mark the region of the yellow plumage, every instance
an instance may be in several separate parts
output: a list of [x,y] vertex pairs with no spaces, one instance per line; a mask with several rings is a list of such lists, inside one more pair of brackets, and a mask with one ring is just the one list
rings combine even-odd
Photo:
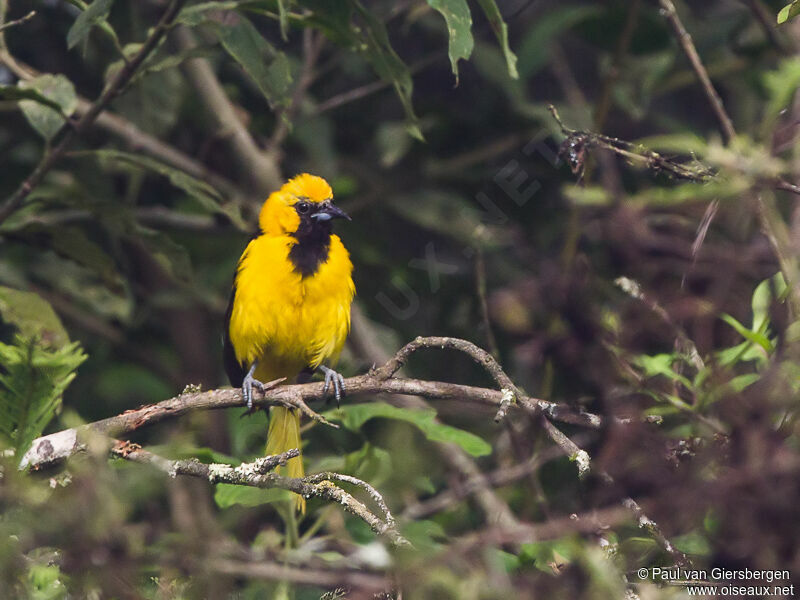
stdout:
[[[228,316],[226,355],[229,345],[241,370],[227,368],[233,384],[257,361],[254,378],[264,383],[285,376],[290,382],[304,369],[315,369],[325,362],[336,363],[350,328],[350,306],[355,291],[349,254],[338,236],[330,233],[330,216],[314,214],[324,212],[337,216],[347,216],[331,205],[332,191],[325,180],[305,173],[291,180],[267,199],[260,213],[260,234],[249,243],[239,261]],[[292,448],[300,448],[299,415],[296,411],[274,406],[271,410],[266,453],[277,454]],[[289,461],[286,468],[290,477],[300,477],[304,474],[302,456]],[[298,504],[304,509],[304,501],[298,497]]]

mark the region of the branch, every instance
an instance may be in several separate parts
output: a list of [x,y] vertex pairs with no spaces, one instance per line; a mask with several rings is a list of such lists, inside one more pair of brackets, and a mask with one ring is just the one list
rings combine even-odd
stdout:
[[17,19],[5,22],[0,23],[0,32],[4,31],[9,28],[23,24],[36,16],[36,11],[32,9],[29,13],[22,17]]
[[[236,109],[226,94],[207,59],[203,58],[193,58],[185,62],[185,71],[198,93],[209,114],[224,131],[243,174],[249,181],[251,187],[260,194],[265,194],[280,187],[281,179],[277,163],[273,154],[262,151],[258,146],[237,114]],[[178,43],[182,50],[188,50],[197,46],[192,32],[184,27],[178,27],[175,33]]]
[[[458,473],[465,480],[473,480],[477,482],[473,489],[472,493],[478,506],[484,515],[487,522],[513,527],[518,521],[506,502],[496,494],[487,481],[476,461],[459,446],[454,444],[437,444],[435,448],[444,461],[448,470]],[[391,357],[380,340],[375,328],[356,303],[352,309],[353,325],[350,341],[359,349],[357,353],[369,358],[373,363],[384,363],[389,361]],[[390,396],[394,405],[407,408],[422,409],[430,408],[429,402],[419,395],[403,396]],[[435,422],[440,421],[436,417]]]
[[255,561],[240,561],[228,559],[211,559],[204,564],[213,572],[252,579],[263,579],[269,581],[284,581],[296,584],[327,588],[341,587],[378,591],[391,588],[391,581],[387,578],[380,575],[367,573],[362,571],[315,569],[305,567],[301,568],[259,560]]
[[0,224],[19,208],[34,188],[40,184],[44,177],[63,155],[75,137],[92,125],[101,113],[120,92],[131,79],[144,61],[157,46],[170,27],[186,0],[173,0],[138,52],[124,65],[105,88],[98,99],[93,103],[73,127],[66,131],[59,144],[44,155],[35,169],[10,197],[0,207]]
[[[117,441],[112,449],[112,454],[124,459],[151,465],[173,477],[183,475],[204,479],[213,484],[221,483],[267,489],[284,489],[299,494],[305,498],[318,497],[340,503],[344,509],[365,521],[375,533],[386,537],[395,546],[410,544],[397,530],[395,523],[382,497],[372,486],[354,477],[332,473],[322,473],[302,478],[284,477],[271,472],[280,465],[285,465],[288,460],[301,455],[297,448],[283,453],[259,458],[251,463],[243,463],[236,467],[226,464],[202,463],[196,459],[182,460],[170,460],[143,449],[136,444]],[[386,517],[385,521],[381,520],[350,494],[332,483],[331,479],[346,481],[365,488],[381,507]]]
[[565,156],[570,165],[573,173],[582,173],[586,149],[593,147],[600,147],[616,154],[634,163],[642,164],[646,167],[655,171],[663,171],[679,179],[697,182],[703,182],[709,180],[714,174],[705,167],[691,168],[663,156],[642,146],[620,139],[589,131],[572,129],[564,125],[557,110],[552,104],[547,107],[566,138],[562,144],[560,153]]
[[383,379],[389,378],[402,368],[412,353],[424,348],[455,349],[468,355],[488,372],[502,390],[509,390],[518,398],[524,396],[502,369],[496,359],[486,351],[472,343],[462,339],[446,337],[418,337],[400,349],[393,358],[380,368],[373,371],[373,375]]
[[304,478],[311,483],[318,483],[325,480],[334,480],[348,483],[359,486],[366,490],[371,497],[382,510],[387,526],[395,527],[395,520],[383,498],[379,492],[372,486],[364,481],[348,475],[339,474],[334,472],[323,472]]
[[543,465],[550,461],[562,457],[562,449],[555,447],[549,447],[537,452],[524,462],[501,468],[487,474],[476,477],[472,477],[423,501],[419,501],[406,507],[401,515],[404,520],[415,520],[426,517],[444,510],[473,493],[482,485],[487,484],[493,487],[503,487],[530,475],[534,473]]
[[658,0],[662,9],[662,13],[669,22],[679,42],[702,86],[711,106],[719,121],[726,145],[736,136],[732,121],[726,111],[720,97],[715,89],[694,45],[691,36],[682,24],[672,0]]
[[[68,429],[36,439],[21,461],[21,468],[41,468],[68,457],[83,449],[85,437],[98,434],[112,437],[132,432],[142,427],[181,416],[194,411],[244,407],[240,388],[221,388],[204,392],[188,392],[156,404],[148,405],[111,417],[75,428]],[[378,379],[371,374],[345,379],[348,396],[367,395],[386,393],[421,396],[432,399],[458,399],[499,408],[504,398],[501,391],[449,383],[408,379]],[[256,392],[253,405],[262,408],[277,405],[300,410],[307,416],[324,424],[336,427],[310,408],[307,402],[326,399],[322,382],[272,387],[263,394]],[[567,406],[522,396],[515,405],[519,409],[537,416],[541,412],[556,420],[592,428],[600,428],[602,421],[599,416],[590,413],[578,412]]]
[[[684,553],[677,549],[667,537],[663,535],[658,524],[647,516],[637,502],[630,497],[625,497],[622,501],[622,505],[636,516],[639,525],[651,534],[655,540],[673,559],[678,566],[691,566],[691,561]],[[549,436],[564,453],[569,458],[576,463],[579,477],[584,478],[591,469],[591,456],[551,423],[546,417],[542,416],[542,423]],[[596,472],[602,482],[606,485],[612,485],[615,480],[605,471],[601,470]]]

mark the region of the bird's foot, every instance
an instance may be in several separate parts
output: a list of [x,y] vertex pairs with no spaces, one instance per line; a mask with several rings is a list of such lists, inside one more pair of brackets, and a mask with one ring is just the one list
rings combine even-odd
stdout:
[[265,384],[254,377],[255,363],[253,366],[245,377],[242,384],[242,394],[249,413],[253,411],[253,388],[255,387],[264,392],[266,388]]
[[345,385],[343,376],[336,371],[321,364],[319,368],[324,375],[324,383],[323,394],[327,393],[328,389],[332,386],[337,404],[337,409],[340,405],[341,398],[345,395]]

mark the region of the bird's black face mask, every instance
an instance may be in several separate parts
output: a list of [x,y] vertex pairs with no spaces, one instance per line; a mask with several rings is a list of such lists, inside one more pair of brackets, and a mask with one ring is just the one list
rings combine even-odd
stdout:
[[330,236],[332,229],[332,220],[339,218],[351,219],[346,213],[332,204],[331,199],[323,202],[310,202],[301,198],[294,206],[300,220],[297,230],[291,235],[299,241],[290,250],[289,257],[293,264],[296,271],[304,277],[312,275],[318,270],[319,266],[327,260],[330,243]]

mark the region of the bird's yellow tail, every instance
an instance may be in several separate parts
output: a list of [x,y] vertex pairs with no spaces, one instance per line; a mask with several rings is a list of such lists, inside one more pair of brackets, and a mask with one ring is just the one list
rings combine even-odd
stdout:
[[[300,435],[300,416],[298,410],[275,406],[271,408],[266,449],[266,455],[276,455],[295,448],[302,451]],[[293,478],[299,478],[304,476],[302,455],[288,460],[286,466],[286,475]],[[296,508],[304,514],[306,502],[302,496],[296,495]],[[280,470],[281,466],[276,471]]]

